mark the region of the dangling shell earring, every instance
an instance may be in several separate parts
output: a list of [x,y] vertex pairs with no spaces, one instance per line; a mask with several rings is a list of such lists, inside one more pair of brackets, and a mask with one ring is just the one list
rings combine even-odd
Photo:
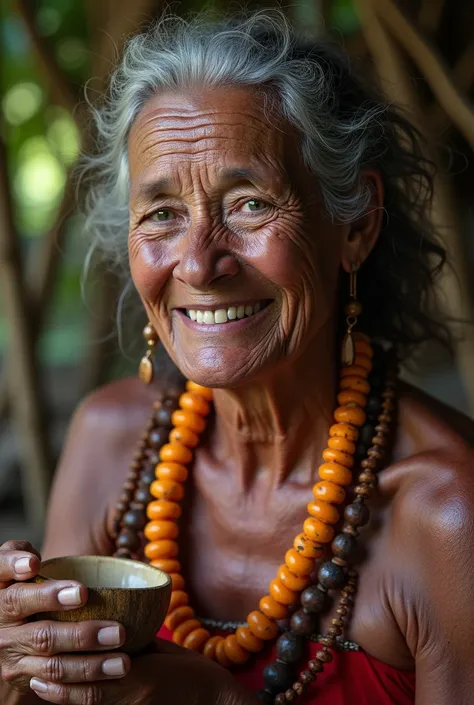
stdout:
[[153,356],[156,345],[158,341],[158,335],[150,322],[149,321],[143,330],[143,336],[147,344],[147,351],[140,361],[138,373],[140,380],[146,384],[150,384],[153,380],[155,371],[153,361]]
[[358,317],[362,311],[362,305],[357,299],[357,265],[353,264],[351,268],[349,285],[350,301],[345,307],[347,330],[342,342],[341,357],[341,363],[343,367],[347,367],[353,365],[355,358],[355,346],[352,334],[353,328],[357,325]]

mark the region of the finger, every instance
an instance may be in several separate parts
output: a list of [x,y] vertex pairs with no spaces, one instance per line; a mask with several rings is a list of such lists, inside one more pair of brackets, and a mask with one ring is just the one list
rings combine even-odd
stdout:
[[86,603],[88,594],[86,587],[75,581],[57,581],[53,580],[33,584],[15,583],[0,592],[0,624],[14,624],[36,614],[49,611],[59,611],[77,608]]
[[104,680],[122,678],[130,669],[130,659],[127,655],[120,653],[108,653],[106,654],[93,654],[83,655],[59,654],[47,658],[28,656],[22,659],[17,665],[18,675],[28,674],[47,682],[62,683],[89,683]]
[[11,652],[14,637],[15,643],[14,649],[23,655],[40,656],[51,656],[62,653],[71,652],[77,652],[104,651],[119,647],[124,643],[126,635],[124,627],[116,622],[104,621],[60,622],[48,620],[25,624],[19,627],[3,630],[0,634],[0,647],[3,640]]
[[37,678],[32,678],[30,682],[30,686],[37,696],[45,701],[62,705],[104,705],[118,702],[118,699],[111,700],[107,698],[106,688],[102,684],[80,685],[65,685],[47,682]]
[[13,551],[17,550],[35,554],[39,558],[41,558],[39,551],[27,541],[23,540],[10,540],[0,545],[0,551]]
[[[34,577],[39,571],[41,563],[39,557],[35,553],[18,548],[4,549],[5,543],[0,549],[0,583],[8,583],[11,581],[17,581],[28,580]],[[12,545],[18,546],[19,542],[8,542]],[[30,546],[25,541],[22,545]]]

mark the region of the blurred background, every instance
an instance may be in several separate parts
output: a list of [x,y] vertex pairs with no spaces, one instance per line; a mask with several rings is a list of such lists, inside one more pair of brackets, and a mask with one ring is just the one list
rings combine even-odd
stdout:
[[[0,0],[0,543],[9,538],[25,538],[40,543],[49,488],[73,410],[80,399],[92,389],[118,376],[134,373],[141,351],[141,326],[128,323],[128,338],[137,345],[119,346],[115,318],[118,294],[122,286],[111,272],[95,268],[85,288],[81,291],[81,272],[88,243],[79,211],[75,208],[74,167],[81,152],[93,144],[83,92],[87,83],[89,100],[97,101],[127,37],[149,23],[165,6],[158,0]],[[474,3],[470,0],[302,0],[282,6],[293,22],[310,34],[329,34],[378,75],[389,98],[404,105],[430,141],[430,155],[441,164],[432,216],[445,240],[452,266],[439,283],[440,305],[452,319],[457,339],[455,361],[430,346],[425,347],[403,373],[414,383],[467,414],[474,414],[474,331],[465,321],[474,321],[473,286],[474,259],[473,182],[474,115],[472,105],[474,82]],[[173,3],[171,10],[184,15],[204,6],[197,0]],[[216,15],[236,8],[225,0],[206,2]],[[275,2],[248,2],[250,8],[275,6]]]

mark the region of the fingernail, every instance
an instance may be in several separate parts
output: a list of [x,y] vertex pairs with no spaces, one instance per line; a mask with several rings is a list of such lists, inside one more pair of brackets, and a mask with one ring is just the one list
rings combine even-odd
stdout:
[[48,688],[47,684],[39,679],[33,677],[30,681],[30,685],[31,689],[35,690],[35,691],[43,693],[47,692]]
[[102,665],[102,670],[105,675],[112,676],[119,676],[125,674],[125,668],[124,663],[122,658],[118,657],[105,660]]
[[64,606],[78,606],[82,604],[82,601],[79,587],[72,587],[61,590],[58,594],[57,598],[60,604]]
[[116,646],[120,645],[121,641],[120,634],[120,630],[118,626],[109,626],[99,630],[97,637],[99,644],[106,646]]
[[14,565],[15,572],[18,574],[26,574],[31,572],[31,557],[24,557],[17,560]]

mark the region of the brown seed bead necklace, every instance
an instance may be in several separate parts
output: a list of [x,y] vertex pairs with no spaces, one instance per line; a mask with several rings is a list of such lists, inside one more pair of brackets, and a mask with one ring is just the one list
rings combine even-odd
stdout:
[[[135,557],[143,544],[142,530],[147,541],[144,551],[151,565],[170,573],[174,586],[165,625],[173,632],[173,642],[202,653],[226,667],[245,663],[251,654],[261,651],[267,641],[275,640],[280,631],[279,621],[287,618],[290,610],[301,600],[301,608],[291,616],[291,630],[280,637],[277,644],[277,661],[264,670],[265,689],[258,694],[262,701],[274,703],[292,702],[314,680],[332,658],[331,650],[343,632],[355,590],[357,574],[348,567],[355,551],[358,528],[368,522],[368,511],[365,502],[376,482],[375,470],[383,456],[381,450],[386,445],[395,391],[396,371],[388,374],[382,405],[371,447],[362,463],[363,471],[355,488],[356,500],[345,509],[345,523],[340,534],[334,538],[333,524],[341,520],[337,506],[345,501],[345,488],[352,483],[352,468],[360,428],[366,420],[365,408],[370,387],[367,378],[372,368],[373,349],[367,337],[357,332],[355,338],[355,359],[352,365],[342,369],[335,419],[319,471],[320,480],[313,488],[314,500],[308,504],[309,515],[269,588],[269,594],[260,599],[259,608],[248,615],[247,623],[228,636],[212,636],[197,618],[189,602],[178,558],[178,527],[187,469],[209,414],[213,391],[189,381],[176,409],[177,392],[162,397],[156,402],[116,509],[115,524],[117,556]],[[294,662],[300,658],[300,639],[314,633],[315,615],[328,607],[328,590],[342,589],[337,615],[328,632],[321,640],[322,648],[295,682]],[[319,567],[318,585],[310,585],[315,560],[322,557],[326,545],[331,542],[334,556]],[[169,444],[164,442],[169,432]]]
[[395,364],[387,372],[380,404],[375,404],[375,428],[370,423],[364,428],[373,433],[365,459],[361,461],[362,471],[354,488],[355,500],[345,508],[344,517],[345,521],[341,531],[332,542],[332,548],[339,565],[346,562],[347,582],[343,588],[334,620],[326,635],[318,639],[321,648],[296,680],[295,675],[295,663],[301,659],[303,638],[309,638],[316,623],[311,621],[319,613],[327,610],[327,571],[323,571],[325,563],[320,567],[318,575],[319,584],[308,587],[300,594],[301,609],[294,613],[290,621],[290,629],[277,640],[277,661],[264,669],[265,689],[257,693],[261,701],[278,705],[295,700],[309,685],[333,658],[331,651],[335,648],[347,625],[357,583],[357,573],[349,568],[350,562],[355,558],[356,542],[360,528],[369,521],[369,510],[365,504],[376,484],[378,471],[389,443],[389,438],[395,405],[397,372]]
[[172,425],[171,418],[172,412],[177,409],[181,389],[169,389],[166,394],[161,391],[153,406],[153,410],[132,461],[128,475],[122,487],[122,493],[116,506],[113,520],[112,537],[115,541],[116,549],[114,556],[128,558],[137,558],[144,542],[143,529],[147,523],[146,510],[149,503],[154,499],[150,492],[150,486],[155,478],[155,468],[159,461],[159,450],[167,442]]

